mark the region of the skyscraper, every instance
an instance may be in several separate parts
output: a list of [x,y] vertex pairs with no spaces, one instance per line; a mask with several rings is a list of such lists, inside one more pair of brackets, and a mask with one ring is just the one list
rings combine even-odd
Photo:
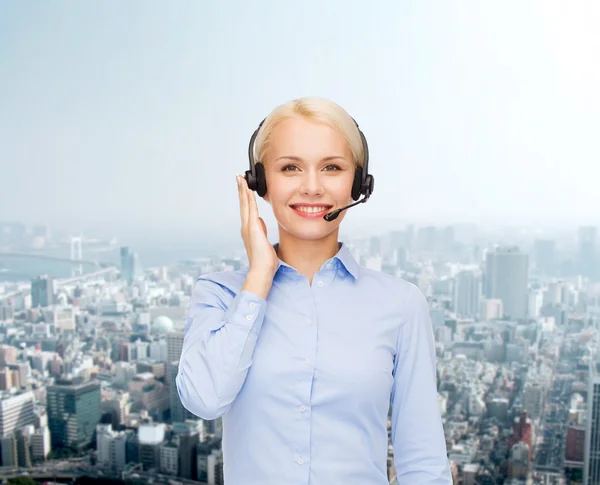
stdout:
[[140,272],[141,269],[139,263],[139,259],[137,253],[133,252],[129,247],[120,247],[120,268],[121,278],[127,281],[128,285],[132,285],[136,277]]
[[54,303],[55,286],[53,278],[44,274],[32,280],[31,285],[32,308],[52,306]]
[[590,361],[590,368],[588,382],[588,396],[584,458],[584,468],[583,485],[600,485],[600,362],[598,362],[594,353]]
[[63,447],[77,450],[86,449],[92,442],[96,426],[101,420],[101,397],[100,384],[96,382],[84,382],[82,378],[75,378],[71,380],[57,380],[55,384],[47,387],[47,405],[48,423],[50,430],[53,449]]
[[519,247],[499,247],[493,252],[488,253],[486,263],[486,297],[501,299],[505,318],[522,319],[527,317],[528,307],[528,255],[520,251]]
[[461,271],[456,277],[454,291],[454,309],[457,314],[462,317],[472,318],[478,315],[480,310],[482,291],[482,282],[481,275],[473,271]]
[[25,426],[30,425],[35,423],[34,408],[34,394],[30,391],[26,391],[14,394],[9,392],[5,393],[0,393],[0,438],[7,437],[17,430]]

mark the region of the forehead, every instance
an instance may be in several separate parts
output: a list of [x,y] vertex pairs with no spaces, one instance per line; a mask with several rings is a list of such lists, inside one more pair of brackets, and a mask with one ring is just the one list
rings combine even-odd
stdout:
[[351,157],[351,152],[350,148],[341,135],[333,128],[327,124],[315,122],[301,118],[290,118],[282,121],[273,128],[269,143],[272,156],[292,155],[307,158],[335,155]]

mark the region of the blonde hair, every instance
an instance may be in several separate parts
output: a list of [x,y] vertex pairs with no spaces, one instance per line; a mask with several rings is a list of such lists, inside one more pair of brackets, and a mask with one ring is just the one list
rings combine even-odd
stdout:
[[254,147],[256,160],[264,163],[264,156],[269,147],[273,129],[283,120],[296,117],[301,117],[307,120],[325,124],[336,130],[342,137],[348,145],[353,155],[354,163],[358,166],[362,166],[364,161],[363,145],[359,130],[354,120],[342,107],[332,101],[318,97],[305,97],[296,99],[275,108],[267,117],[258,132]]

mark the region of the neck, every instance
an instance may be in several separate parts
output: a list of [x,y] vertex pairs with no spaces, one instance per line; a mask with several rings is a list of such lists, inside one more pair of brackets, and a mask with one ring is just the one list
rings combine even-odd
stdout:
[[339,252],[338,241],[338,229],[321,239],[311,240],[299,239],[293,236],[279,228],[279,240],[278,257],[284,262],[294,268],[300,273],[306,276],[311,284],[314,273],[320,270],[323,263],[334,256]]

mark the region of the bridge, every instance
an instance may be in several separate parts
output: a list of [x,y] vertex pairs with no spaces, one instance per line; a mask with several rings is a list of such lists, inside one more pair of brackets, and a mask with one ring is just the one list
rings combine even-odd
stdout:
[[93,272],[67,278],[63,279],[55,280],[57,288],[64,285],[76,283],[80,281],[84,281],[89,279],[93,279],[101,276],[119,271],[117,267],[113,265],[101,269]]
[[[96,271],[68,278],[55,280],[55,288],[57,289],[62,286],[100,277],[106,274],[115,273],[119,271],[117,267],[113,265]],[[16,297],[31,291],[31,284],[21,285],[20,289],[12,292],[0,295],[0,302],[7,299]]]
[[94,260],[73,259],[73,258],[53,256],[35,253],[15,252],[0,251],[0,258],[4,257],[11,258],[36,259],[40,260],[64,262],[76,265],[84,264],[91,265],[98,267],[103,267],[114,266],[110,263],[101,262]]

